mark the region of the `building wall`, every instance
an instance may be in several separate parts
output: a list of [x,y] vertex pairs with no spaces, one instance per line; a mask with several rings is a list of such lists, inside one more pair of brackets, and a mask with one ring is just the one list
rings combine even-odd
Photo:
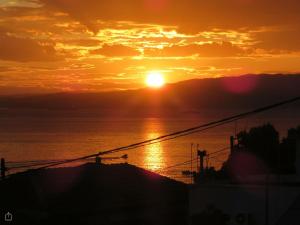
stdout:
[[213,206],[217,209],[230,216],[230,224],[236,224],[236,216],[240,213],[250,216],[252,222],[247,224],[259,224],[257,225],[265,224],[266,214],[266,196],[268,196],[269,213],[269,225],[275,225],[279,219],[288,209],[300,193],[300,187],[275,186],[269,187],[268,195],[266,193],[266,189],[264,186],[242,185],[202,185],[191,187],[189,199],[190,212],[190,217],[199,214],[209,206]]

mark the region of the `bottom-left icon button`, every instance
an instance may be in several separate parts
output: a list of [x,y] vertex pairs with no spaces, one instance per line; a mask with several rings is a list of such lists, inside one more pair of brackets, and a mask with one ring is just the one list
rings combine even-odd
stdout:
[[11,222],[13,220],[13,216],[12,213],[8,212],[4,215],[4,221],[9,222]]

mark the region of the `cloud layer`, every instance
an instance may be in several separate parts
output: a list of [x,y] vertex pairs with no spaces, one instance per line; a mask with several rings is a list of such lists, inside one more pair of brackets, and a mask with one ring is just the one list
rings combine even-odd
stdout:
[[36,61],[54,61],[60,59],[56,54],[53,44],[45,42],[37,42],[36,40],[27,38],[20,38],[12,36],[2,32],[0,35],[0,60],[7,60],[23,62]]
[[94,91],[135,88],[143,87],[146,73],[153,70],[161,71],[169,82],[175,82],[186,79],[234,75],[248,73],[281,72],[288,73],[299,72],[300,48],[300,16],[299,12],[300,4],[299,0],[216,0],[205,1],[195,0],[111,0],[21,0],[13,1],[3,0],[0,4],[0,88],[10,93],[16,90],[55,92],[59,90]]

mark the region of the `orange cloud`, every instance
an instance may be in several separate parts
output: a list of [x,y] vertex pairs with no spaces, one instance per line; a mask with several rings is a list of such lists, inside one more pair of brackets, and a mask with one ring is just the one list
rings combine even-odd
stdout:
[[92,47],[99,46],[101,43],[101,41],[93,39],[69,39],[71,40],[60,39],[62,40],[58,40],[65,44],[75,45],[77,46]]
[[191,56],[196,54],[202,57],[223,57],[240,56],[245,54],[245,51],[239,47],[238,46],[234,46],[232,43],[228,42],[221,42],[223,43],[201,44],[203,45],[195,44],[181,46],[175,45],[171,47],[166,47],[162,49],[147,49],[143,52],[147,56],[158,57],[174,57],[187,56]]
[[299,0],[211,0],[207,1],[195,0],[30,0],[19,0],[13,1],[5,0],[0,3],[0,84],[3,91],[27,92],[31,90],[47,91],[70,90],[103,90],[141,87],[146,73],[150,70],[159,70],[164,72],[169,83],[192,78],[236,75],[244,73],[279,72],[300,72],[299,62],[300,58],[300,27]]
[[106,44],[102,46],[102,48],[97,49],[89,51],[93,54],[97,54],[110,57],[115,57],[132,56],[137,56],[141,53],[140,52],[130,47],[129,47],[122,45],[108,45]]
[[21,38],[10,36],[6,33],[0,32],[0,59],[5,60],[25,62],[34,61],[49,61],[58,60],[59,58],[57,54],[53,45],[49,43],[43,42],[37,42],[36,40],[25,38]]
[[282,52],[300,52],[300,26],[299,26],[295,28],[287,27],[279,28],[265,32],[256,32],[254,33],[254,37],[257,41],[257,43],[252,47],[265,50],[274,54]]
[[[98,29],[93,24],[96,19],[111,21],[133,21],[141,23],[150,23],[177,26],[184,31],[194,32],[193,33],[212,28],[229,29],[236,29],[248,27],[256,27],[282,25],[295,25],[299,24],[300,20],[299,10],[300,4],[299,0],[251,0],[247,1],[235,0],[212,0],[208,1],[190,0],[170,0],[165,2],[159,10],[149,6],[149,0],[89,0],[85,1],[77,0],[41,0],[47,7],[54,8],[69,14],[72,17],[86,25],[92,29]],[[160,0],[155,2],[161,2],[166,0]]]

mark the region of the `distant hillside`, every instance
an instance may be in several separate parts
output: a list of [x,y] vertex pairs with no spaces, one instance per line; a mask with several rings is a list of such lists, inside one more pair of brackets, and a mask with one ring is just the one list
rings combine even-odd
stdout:
[[300,75],[270,75],[262,74],[260,75],[246,75],[239,77],[215,78],[189,80],[173,84],[166,85],[164,88],[157,90],[147,88],[143,89],[112,92],[86,93],[61,93],[44,95],[16,97],[0,97],[0,108],[8,110],[34,109],[37,110],[59,110],[84,111],[96,111],[103,114],[125,114],[132,115],[137,114],[174,113],[195,112],[208,109],[223,110],[241,108],[254,108],[300,95]]

